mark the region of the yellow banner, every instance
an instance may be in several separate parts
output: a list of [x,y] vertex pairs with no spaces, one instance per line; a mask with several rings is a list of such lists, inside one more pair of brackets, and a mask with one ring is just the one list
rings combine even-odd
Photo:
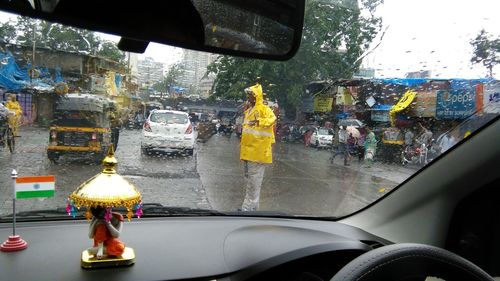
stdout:
[[314,102],[313,107],[315,112],[327,112],[331,111],[333,103],[333,98],[331,97],[320,97],[318,96],[314,98]]
[[390,116],[391,126],[395,126],[395,121],[396,113],[401,111],[405,109],[411,104],[415,97],[417,93],[411,90],[407,90],[404,95],[398,102],[398,103],[393,106],[392,107],[390,111]]

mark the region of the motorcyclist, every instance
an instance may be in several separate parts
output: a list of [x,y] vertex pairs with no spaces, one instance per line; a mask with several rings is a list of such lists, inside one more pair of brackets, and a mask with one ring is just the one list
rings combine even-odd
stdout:
[[9,126],[13,129],[14,136],[18,137],[18,131],[19,127],[21,124],[21,120],[23,112],[22,108],[18,101],[17,102],[16,94],[9,94],[7,98],[7,103],[6,101],[5,107],[16,114],[9,116],[8,117]]
[[419,127],[421,128],[421,132],[419,136],[415,139],[415,144],[419,146],[420,147],[425,144],[426,148],[430,143],[433,135],[431,131],[426,128],[420,123],[418,123]]

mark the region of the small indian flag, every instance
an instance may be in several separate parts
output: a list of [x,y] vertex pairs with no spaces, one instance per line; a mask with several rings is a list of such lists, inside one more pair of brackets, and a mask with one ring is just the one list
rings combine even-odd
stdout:
[[16,180],[15,189],[16,195],[16,199],[32,198],[41,197],[53,197],[55,193],[55,176],[28,176],[26,177],[18,177]]

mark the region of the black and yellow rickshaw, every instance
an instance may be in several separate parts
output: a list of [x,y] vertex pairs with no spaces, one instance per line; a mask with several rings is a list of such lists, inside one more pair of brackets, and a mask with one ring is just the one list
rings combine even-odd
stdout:
[[405,142],[404,139],[404,135],[400,128],[394,127],[383,128],[381,139],[382,141],[380,149],[381,153],[382,161],[390,163],[391,162],[399,163],[399,159],[402,151],[403,151]]
[[145,110],[146,108],[145,116],[146,120],[148,118],[151,112],[151,111],[156,110],[161,110],[164,108],[162,104],[162,103],[155,101],[145,102]]
[[55,106],[54,117],[50,128],[49,143],[47,151],[48,158],[53,162],[57,162],[61,156],[65,155],[89,158],[96,162],[102,161],[108,148],[112,142],[112,126],[110,118],[113,112],[113,107],[110,100],[100,96],[89,94],[76,93],[74,94],[67,94],[60,97]]

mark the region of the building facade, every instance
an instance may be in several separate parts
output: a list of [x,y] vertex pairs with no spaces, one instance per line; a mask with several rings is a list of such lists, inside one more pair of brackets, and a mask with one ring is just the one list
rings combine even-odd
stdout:
[[217,57],[217,55],[209,53],[189,50],[183,50],[183,57],[181,63],[183,70],[183,74],[179,80],[180,85],[188,89],[189,89],[191,95],[196,93],[202,97],[206,97],[208,96],[215,78],[215,75],[207,75],[207,69],[208,65],[214,61]]
[[137,66],[137,76],[140,87],[149,87],[154,84],[163,80],[164,74],[164,63],[154,61],[154,59],[150,57],[146,57],[145,59],[138,61]]

